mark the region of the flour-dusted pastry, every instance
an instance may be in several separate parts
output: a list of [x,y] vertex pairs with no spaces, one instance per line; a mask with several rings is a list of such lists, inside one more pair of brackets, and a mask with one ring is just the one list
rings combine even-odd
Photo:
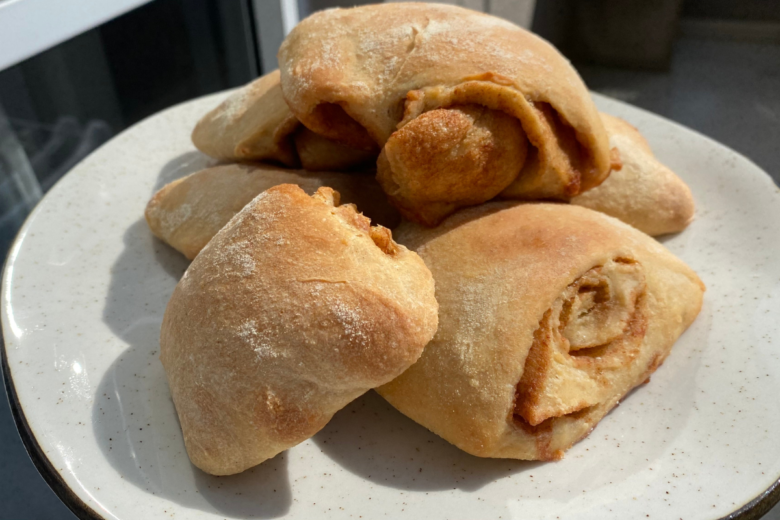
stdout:
[[[304,20],[287,36],[279,51],[282,90],[288,105],[301,122],[316,133],[358,148],[385,147],[386,160],[379,159],[379,181],[408,218],[430,224],[443,218],[444,210],[487,200],[500,191],[513,198],[556,198],[565,200],[600,184],[609,173],[611,161],[607,134],[585,86],[567,60],[549,43],[505,20],[454,6],[417,3],[391,3],[317,12]],[[528,153],[502,154],[489,150],[485,159],[471,160],[469,147],[451,141],[459,135],[494,147],[501,143],[522,148],[528,140]],[[434,162],[421,167],[421,175],[430,179],[437,163],[442,165],[435,182],[438,196],[433,205],[425,190],[428,183],[414,180],[410,153]],[[480,175],[494,176],[489,186],[478,185],[465,196],[461,186]],[[504,114],[518,121],[522,130],[500,121]],[[499,176],[489,171],[499,161],[506,161]],[[467,114],[476,106],[484,108],[482,118]],[[471,170],[448,168],[462,160]],[[450,131],[445,127],[454,120],[458,129]],[[407,135],[392,136],[408,127]],[[453,187],[448,198],[448,185]]]
[[704,287],[696,274],[655,240],[616,219],[588,209],[567,204],[495,202],[464,210],[448,218],[436,230],[403,223],[396,231],[397,239],[419,253],[434,276],[439,310],[439,329],[418,362],[396,379],[377,391],[401,412],[462,449],[476,456],[547,460],[559,459],[572,444],[588,434],[600,419],[632,388],[646,381],[667,356],[675,341],[697,316],[701,306]]
[[321,187],[312,198],[295,185],[281,185],[261,193],[227,224],[196,257],[177,286],[166,309],[161,332],[161,356],[190,458],[196,466],[214,475],[239,473],[316,434],[340,408],[370,389],[393,379],[416,361],[437,328],[437,305],[430,271],[415,253],[394,242],[388,229],[373,226],[349,204],[338,206],[338,192]]
[[683,180],[656,159],[647,142],[638,130],[622,119],[602,113],[601,116],[610,137],[610,143],[620,154],[622,166],[619,170],[613,171],[605,182],[596,188],[573,198],[570,203],[587,207],[615,217],[652,236],[683,231],[694,218],[695,204],[690,190]]
[[276,70],[253,81],[232,94],[224,102],[201,118],[192,133],[193,144],[203,153],[216,158],[230,160],[272,160],[294,168],[299,164],[291,138],[292,133],[298,128],[299,122],[291,112],[285,103],[279,85],[279,71]]
[[208,155],[216,158],[235,161],[249,160],[264,161],[274,161],[290,167],[302,166],[308,170],[350,169],[375,162],[376,153],[353,149],[307,131],[294,116],[284,101],[279,83],[279,71],[276,70],[253,81],[232,94],[222,103],[203,117],[197,124],[192,135],[192,141],[199,150]]
[[356,204],[374,222],[389,228],[395,227],[400,220],[400,215],[388,202],[384,193],[371,174],[350,174],[331,172],[311,172],[285,169],[267,165],[246,165],[232,164],[209,168],[170,183],[157,192],[148,203],[145,213],[146,220],[153,234],[182,253],[189,259],[193,259],[200,251],[225,224],[258,194],[274,186],[282,184],[296,184],[309,194],[324,186],[331,187],[340,193],[344,202]]

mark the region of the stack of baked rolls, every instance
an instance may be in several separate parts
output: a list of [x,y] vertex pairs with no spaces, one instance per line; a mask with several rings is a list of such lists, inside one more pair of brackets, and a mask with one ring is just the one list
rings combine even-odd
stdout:
[[372,388],[402,413],[469,453],[484,457],[553,460],[583,437],[634,387],[647,381],[701,309],[704,286],[692,270],[649,236],[682,231],[693,218],[694,206],[689,187],[655,158],[645,139],[629,123],[597,111],[581,79],[566,59],[544,40],[504,20],[454,6],[394,3],[318,12],[300,23],[279,48],[279,69],[236,91],[199,121],[192,136],[195,147],[224,163],[175,181],[156,193],[145,214],[153,233],[193,261],[172,295],[162,326],[161,355],[191,461],[206,472],[221,475],[240,472],[316,434],[340,408]]

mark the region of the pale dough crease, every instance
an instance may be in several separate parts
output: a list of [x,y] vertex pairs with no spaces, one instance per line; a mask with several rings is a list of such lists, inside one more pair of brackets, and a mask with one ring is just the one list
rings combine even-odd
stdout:
[[389,382],[416,361],[437,328],[437,306],[431,274],[417,254],[394,242],[388,229],[373,226],[349,204],[338,206],[338,192],[321,187],[312,198],[296,185],[278,185],[258,195],[215,236],[191,264],[174,291],[163,318],[160,341],[161,356],[190,459],[199,469],[218,476],[239,473],[305,440],[321,429],[338,410],[371,388]]
[[494,202],[457,212],[433,230],[405,222],[396,231],[396,239],[418,252],[434,276],[439,307],[439,329],[418,362],[396,379],[376,390],[398,410],[463,450],[478,456],[540,460],[557,460],[575,442],[588,434],[601,418],[632,388],[646,381],[667,356],[674,342],[693,321],[701,308],[704,287],[695,272],[649,236],[607,215],[570,204]]
[[266,165],[247,165],[233,164],[208,168],[172,182],[160,189],[148,203],[145,213],[146,220],[153,234],[182,253],[189,259],[193,259],[220,229],[248,203],[263,191],[281,184],[295,184],[311,195],[320,187],[329,186],[341,193],[344,202],[356,204],[375,223],[391,228],[398,224],[401,216],[388,202],[384,193],[372,175],[368,173],[309,172],[300,170],[292,170]]

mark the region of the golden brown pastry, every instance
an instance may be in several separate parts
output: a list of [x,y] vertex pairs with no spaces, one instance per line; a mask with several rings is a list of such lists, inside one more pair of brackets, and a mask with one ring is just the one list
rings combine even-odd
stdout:
[[[282,90],[289,107],[302,123],[316,133],[367,151],[390,143],[391,136],[432,110],[442,110],[408,131],[412,136],[401,136],[393,147],[401,157],[417,143],[437,149],[441,144],[423,142],[451,138],[450,132],[434,130],[438,120],[443,125],[459,114],[445,115],[449,111],[461,111],[460,107],[478,105],[490,112],[500,112],[518,120],[530,146],[527,154],[506,155],[504,168],[520,174],[507,186],[505,175],[497,175],[490,189],[458,197],[463,180],[492,175],[484,169],[495,161],[476,161],[471,171],[439,167],[437,182],[440,191],[453,186],[452,208],[485,200],[503,189],[506,195],[518,198],[555,198],[566,200],[601,183],[610,170],[610,152],[605,130],[585,86],[571,65],[549,43],[504,20],[454,6],[417,3],[391,3],[317,12],[300,23],[286,38],[279,51]],[[380,165],[380,182],[411,218],[425,211],[426,205],[417,195],[408,163],[396,171],[394,161],[388,156],[389,171]],[[481,129],[496,135],[481,138],[491,143],[520,142],[516,128],[500,125]],[[457,151],[431,155],[445,165],[458,161],[465,148],[444,145],[445,150]],[[430,177],[435,165],[422,168],[422,175]],[[435,218],[419,218],[430,224]]]
[[457,212],[434,230],[405,222],[396,230],[397,239],[419,253],[434,276],[439,310],[439,329],[418,362],[396,379],[376,390],[398,410],[468,453],[483,457],[554,460],[581,438],[632,388],[646,381],[667,356],[673,344],[699,313],[704,287],[696,274],[655,240],[616,219],[588,209],[567,204],[494,202]]
[[148,203],[145,213],[146,220],[153,234],[182,253],[189,259],[193,259],[208,242],[231,218],[260,193],[274,186],[282,184],[296,184],[309,194],[326,185],[342,193],[344,202],[355,203],[376,223],[391,228],[398,224],[401,215],[388,203],[386,196],[372,175],[290,170],[267,165],[246,165],[232,164],[209,168],[170,183],[157,192]]
[[192,263],[175,289],[167,308],[161,330],[161,356],[191,461],[199,468],[216,476],[241,472],[316,434],[340,408],[371,388],[390,381],[415,362],[437,328],[437,308],[431,274],[417,255],[394,242],[387,228],[374,227],[350,205],[338,206],[338,192],[321,187],[312,198],[294,184],[273,187],[255,198],[220,231]]
[[460,207],[478,204],[496,196],[517,177],[527,152],[527,142],[520,121],[500,111],[491,110],[479,105],[468,105],[449,109],[436,109],[424,113],[393,133],[385,145],[377,163],[377,178],[392,201],[407,219],[432,226]]
[[610,143],[620,154],[622,167],[612,172],[607,180],[596,188],[573,198],[570,203],[597,210],[617,218],[652,236],[683,231],[694,218],[695,204],[690,190],[685,182],[655,158],[647,142],[638,130],[622,119],[602,113],[601,116],[610,138]]
[[192,134],[192,141],[199,150],[212,157],[234,161],[250,160],[263,161],[274,161],[290,167],[302,166],[306,169],[314,171],[351,169],[373,163],[377,152],[372,153],[353,149],[307,131],[294,116],[284,101],[279,83],[279,71],[276,70],[253,81],[235,92],[198,122]]

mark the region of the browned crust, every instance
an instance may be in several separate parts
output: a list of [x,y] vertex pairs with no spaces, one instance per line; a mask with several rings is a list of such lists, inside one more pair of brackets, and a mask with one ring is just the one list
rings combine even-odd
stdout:
[[488,109],[480,105],[456,105],[449,108],[440,108],[425,112],[404,125],[390,137],[382,151],[377,166],[377,179],[388,194],[391,201],[407,219],[433,227],[460,207],[482,203],[493,198],[516,178],[525,159],[527,148],[525,133],[517,120],[501,111]]

